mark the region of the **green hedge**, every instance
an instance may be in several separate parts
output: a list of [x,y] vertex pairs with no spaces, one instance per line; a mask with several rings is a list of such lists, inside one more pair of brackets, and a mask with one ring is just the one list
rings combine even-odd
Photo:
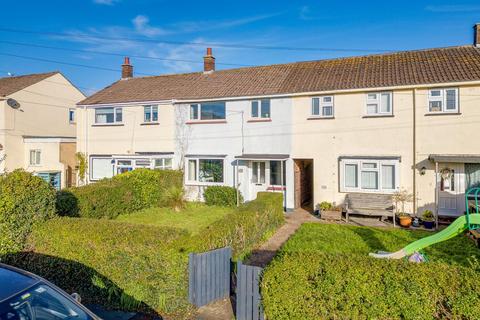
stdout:
[[431,319],[439,318],[448,319],[477,319],[480,312],[480,293],[477,289],[480,274],[479,251],[472,242],[463,237],[457,237],[429,248],[425,251],[430,259],[429,263],[417,264],[404,261],[375,259],[368,256],[369,252],[380,250],[389,251],[397,250],[411,241],[432,234],[425,233],[334,225],[306,224],[285,244],[281,252],[267,268],[262,276],[262,296],[265,313],[269,319]]
[[130,213],[145,208],[157,206],[161,207],[167,205],[168,201],[167,196],[169,188],[182,188],[183,176],[180,171],[166,170],[158,170],[138,169],[133,171],[118,175],[110,179],[106,179],[84,186],[64,190],[59,192],[57,198],[57,211],[59,215],[68,216],[74,216],[94,218],[114,218],[120,214]]
[[[210,186],[205,189],[204,195],[205,203],[212,206],[226,206],[233,207],[237,205],[237,191],[235,188],[227,186]],[[243,202],[243,198],[239,192],[239,199],[241,204]]]
[[4,175],[0,175],[0,254],[20,250],[23,248],[27,236],[35,225],[40,222],[47,220],[55,215],[55,190],[46,182],[40,178],[22,170],[17,170]]
[[236,256],[242,256],[263,241],[264,237],[283,223],[282,201],[281,194],[259,194],[258,199],[244,206],[234,210],[196,235],[190,235],[186,231],[177,229],[126,223],[118,221],[63,217],[48,221],[33,232],[30,238],[31,251],[4,257],[5,261],[43,276],[70,292],[78,292],[86,303],[99,303],[108,307],[155,312],[175,318],[191,318],[193,308],[188,302],[188,252],[200,252],[228,245],[232,246]]

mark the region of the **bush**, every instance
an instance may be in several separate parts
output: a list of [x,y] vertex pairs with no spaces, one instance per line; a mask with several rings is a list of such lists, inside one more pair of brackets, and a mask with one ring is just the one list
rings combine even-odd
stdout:
[[43,276],[69,292],[78,292],[86,303],[98,303],[111,308],[121,308],[125,310],[153,311],[176,318],[191,318],[192,307],[188,302],[188,253],[193,252],[201,252],[229,245],[233,247],[236,257],[243,256],[263,241],[266,234],[270,233],[283,223],[282,195],[274,193],[259,194],[258,199],[234,210],[222,219],[214,223],[195,235],[179,229],[126,223],[117,221],[63,217],[51,220],[37,228],[30,238],[31,251],[4,257],[6,262]]
[[27,172],[22,170],[16,170],[8,174],[0,176],[0,253],[4,253],[19,250],[24,247],[26,237],[37,223],[44,221],[54,216],[55,212],[55,190],[46,182],[42,179]]
[[[227,186],[210,186],[205,189],[204,195],[205,203],[208,205],[226,206],[233,207],[237,205],[237,191],[235,188]],[[240,193],[240,203],[243,203],[243,198]]]
[[324,201],[319,204],[319,209],[322,211],[327,211],[333,209],[334,207],[332,203],[325,201]]
[[75,216],[95,218],[114,218],[120,214],[126,214],[146,208],[156,206],[160,207],[167,206],[170,201],[167,196],[167,189],[172,188],[182,188],[183,176],[180,171],[166,170],[158,170],[138,169],[133,171],[118,175],[110,179],[105,179],[85,186],[73,188],[59,192],[57,199],[57,210],[60,215]]

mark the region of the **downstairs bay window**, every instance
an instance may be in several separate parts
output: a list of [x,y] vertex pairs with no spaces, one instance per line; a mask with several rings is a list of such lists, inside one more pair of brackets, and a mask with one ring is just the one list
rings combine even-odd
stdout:
[[212,184],[220,184],[224,182],[224,159],[216,159],[190,158],[187,162],[187,182],[191,183]]
[[399,160],[385,159],[355,159],[342,159],[340,162],[340,192],[365,192],[392,193],[399,189]]

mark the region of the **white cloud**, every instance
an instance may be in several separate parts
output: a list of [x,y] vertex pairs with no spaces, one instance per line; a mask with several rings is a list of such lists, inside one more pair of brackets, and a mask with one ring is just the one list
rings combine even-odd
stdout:
[[111,6],[120,1],[121,0],[93,0],[94,3],[102,5],[107,5]]
[[169,32],[161,28],[149,25],[149,19],[147,16],[143,15],[137,15],[133,20],[132,18],[132,23],[136,32],[141,35],[149,37],[153,37],[155,36],[168,34]]
[[457,4],[453,5],[430,5],[426,7],[425,6],[425,10],[433,12],[444,13],[466,12],[479,11],[480,11],[480,5],[466,5]]

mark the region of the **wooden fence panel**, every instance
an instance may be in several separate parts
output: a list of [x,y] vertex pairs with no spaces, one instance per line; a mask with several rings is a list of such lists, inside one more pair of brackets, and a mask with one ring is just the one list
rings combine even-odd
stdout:
[[260,286],[260,277],[263,270],[262,268],[254,266],[243,265],[239,260],[237,263],[237,281],[236,304],[236,320],[264,320],[264,315],[261,303]]

